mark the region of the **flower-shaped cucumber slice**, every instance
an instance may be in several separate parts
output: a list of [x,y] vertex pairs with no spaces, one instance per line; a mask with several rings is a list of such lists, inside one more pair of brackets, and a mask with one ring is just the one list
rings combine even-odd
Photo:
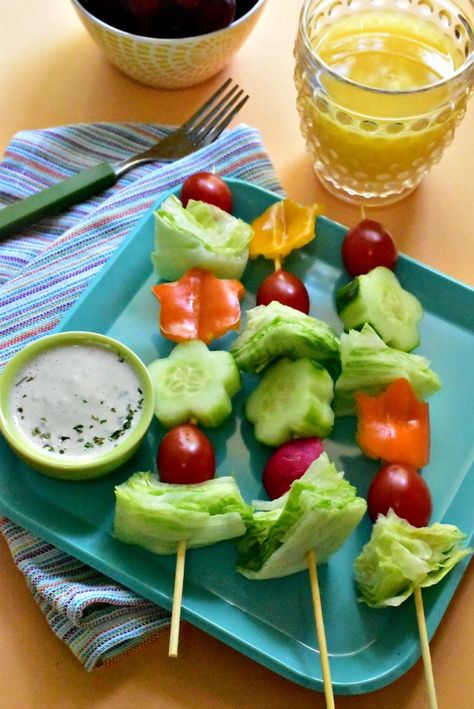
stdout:
[[300,438],[314,436],[325,438],[331,433],[334,420],[331,404],[333,396],[333,382],[328,372],[318,364],[306,358],[293,361],[283,357],[266,370],[261,381],[247,399],[245,410],[246,416],[255,426],[254,435],[259,442],[272,446],[278,446],[293,438]]
[[358,276],[352,281],[336,291],[336,308],[346,330],[355,329],[360,330],[365,323],[369,323],[387,345],[402,351],[409,352],[420,344],[419,324],[424,312],[421,303],[414,295],[403,288],[395,274],[389,269],[381,265],[365,274]]
[[153,381],[155,393],[155,414],[163,426],[170,427],[193,420],[205,426],[212,427],[218,426],[232,411],[231,397],[239,390],[241,384],[240,373],[232,356],[226,351],[210,351],[202,341],[194,340],[177,344],[168,357],[158,359],[151,363],[148,368]]

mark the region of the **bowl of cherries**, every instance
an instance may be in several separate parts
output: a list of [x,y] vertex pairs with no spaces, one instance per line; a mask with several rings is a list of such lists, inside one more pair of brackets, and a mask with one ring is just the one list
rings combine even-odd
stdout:
[[129,77],[143,84],[157,88],[172,89],[186,88],[202,82],[218,73],[230,60],[246,40],[262,13],[266,0],[71,0],[80,19],[92,38],[113,64]]

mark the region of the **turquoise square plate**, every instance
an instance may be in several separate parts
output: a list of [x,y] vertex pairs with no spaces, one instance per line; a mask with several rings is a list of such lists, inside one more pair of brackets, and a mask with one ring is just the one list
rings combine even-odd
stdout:
[[[171,608],[175,557],[161,557],[116,541],[113,536],[114,486],[136,471],[154,469],[157,445],[164,431],[154,422],[141,449],[126,466],[103,478],[82,483],[58,482],[30,469],[12,454],[4,440],[0,439],[0,512],[49,542],[166,608]],[[258,582],[247,580],[235,571],[236,553],[234,542],[224,542],[211,547],[188,551],[181,617],[268,668],[305,687],[324,690],[314,624],[308,576],[304,571],[287,578]],[[474,290],[401,255],[396,271],[403,285],[420,299],[425,309],[418,352],[430,359],[444,386],[431,400],[432,444],[431,461],[423,472],[433,494],[433,520],[457,524],[471,541],[474,531],[473,409],[474,375]],[[345,544],[318,572],[334,691],[337,695],[369,692],[393,682],[411,667],[421,655],[413,599],[394,609],[373,610],[358,602],[352,571],[353,561],[370,535],[371,523],[366,517]],[[58,330],[94,330],[123,341],[147,363],[171,350],[172,344],[159,335],[158,304],[150,289],[156,281],[150,261],[154,232],[153,213],[149,211],[59,325]],[[317,237],[308,246],[291,255],[284,265],[304,279],[312,301],[312,314],[342,329],[333,302],[335,289],[345,280],[339,253],[346,228],[320,216],[317,225]],[[251,427],[242,416],[242,407],[253,381],[245,376],[243,388],[235,399],[234,414],[217,430],[207,431],[217,450],[218,475],[234,473],[246,500],[265,497],[260,476],[270,449],[255,443]],[[340,418],[326,446],[329,455],[364,497],[377,464],[363,456],[354,441],[354,418]],[[434,633],[469,562],[465,559],[438,585],[423,592],[429,636]],[[249,222],[280,197],[244,182],[229,180],[234,196],[235,214]],[[243,308],[254,307],[258,285],[273,265],[259,258],[250,262],[242,280],[247,290]],[[228,347],[234,333],[213,344],[216,348]]]

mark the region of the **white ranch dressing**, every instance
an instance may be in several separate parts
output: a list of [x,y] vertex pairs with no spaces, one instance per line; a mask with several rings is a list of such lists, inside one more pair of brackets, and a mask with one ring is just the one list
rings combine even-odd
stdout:
[[118,352],[105,346],[93,344],[59,345],[33,357],[18,373],[10,393],[9,404],[12,420],[29,443],[39,448],[45,454],[66,459],[89,458],[98,457],[117,446],[136,426],[143,403],[143,396],[138,375],[133,368]]

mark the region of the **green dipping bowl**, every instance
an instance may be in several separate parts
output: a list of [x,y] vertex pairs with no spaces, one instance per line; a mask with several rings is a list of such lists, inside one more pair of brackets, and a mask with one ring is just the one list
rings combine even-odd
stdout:
[[[11,449],[32,468],[51,477],[67,480],[80,481],[99,477],[117,468],[126,462],[140,446],[146,434],[153,417],[154,405],[154,393],[151,378],[145,365],[135,353],[119,341],[101,334],[91,332],[73,331],[48,335],[28,345],[12,357],[0,375],[0,430]],[[120,362],[128,366],[138,379],[141,399],[134,424],[116,443],[114,447],[101,452],[99,447],[87,455],[65,456],[57,452],[46,452],[23,432],[18,422],[18,416],[12,410],[12,388],[18,385],[21,372],[37,357],[54,348],[74,347],[78,345],[105,349],[117,354]],[[93,379],[84,378],[85,386],[90,386],[92,397],[96,386]],[[65,370],[65,378],[71,375]]]

